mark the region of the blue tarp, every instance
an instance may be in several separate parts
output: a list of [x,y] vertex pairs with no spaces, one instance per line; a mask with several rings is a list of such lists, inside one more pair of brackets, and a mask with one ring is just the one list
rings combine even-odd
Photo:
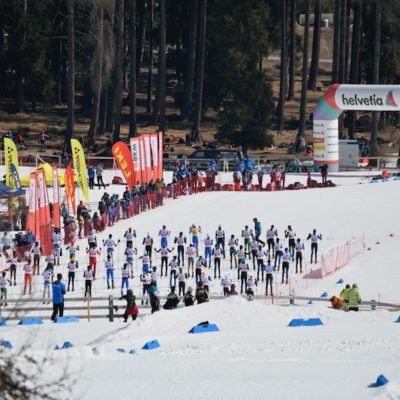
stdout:
[[0,198],[11,198],[20,196],[25,195],[25,189],[14,189],[7,186],[2,182],[0,182]]

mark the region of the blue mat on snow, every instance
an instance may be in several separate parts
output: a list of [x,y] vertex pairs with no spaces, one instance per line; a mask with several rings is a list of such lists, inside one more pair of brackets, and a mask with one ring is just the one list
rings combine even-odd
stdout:
[[384,385],[388,383],[390,381],[382,374],[378,376],[376,382],[369,385],[368,387],[379,387]]
[[79,321],[78,317],[74,316],[66,316],[68,317],[62,316],[64,317],[57,317],[54,321],[54,323],[64,323],[79,322]]
[[216,332],[220,330],[216,324],[200,324],[190,328],[192,329],[188,332],[190,333],[197,334],[199,333]]
[[160,347],[158,340],[153,340],[143,344],[145,345],[141,349],[148,350],[154,349]]
[[43,320],[40,318],[24,318],[20,320],[18,324],[21,325],[34,325],[43,324]]
[[307,319],[294,319],[290,322],[288,326],[292,327],[307,326],[318,326],[323,325],[323,324],[320,318],[311,318]]

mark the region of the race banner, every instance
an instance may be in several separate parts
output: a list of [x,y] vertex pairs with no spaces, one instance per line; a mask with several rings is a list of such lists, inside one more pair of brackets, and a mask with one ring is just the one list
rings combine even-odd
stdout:
[[160,180],[163,179],[163,132],[159,131],[161,132],[158,132],[158,177]]
[[141,175],[141,171],[140,150],[140,142],[139,137],[135,137],[130,139],[131,156],[132,158],[135,181],[135,185],[138,181],[140,185],[141,183],[142,185]]
[[112,153],[117,164],[124,177],[129,188],[132,189],[135,184],[135,180],[133,158],[131,152],[126,144],[120,141],[114,144],[112,148]]
[[150,134],[150,141],[151,147],[152,161],[153,159],[152,167],[153,179],[155,180],[160,178],[159,174],[158,157],[159,157],[158,150],[158,134],[156,133],[154,134]]
[[14,164],[15,163],[10,163],[10,168],[13,180],[14,180],[15,185],[17,189],[21,189],[22,187],[21,183],[17,169]]
[[150,135],[148,134],[144,134],[143,136],[143,140],[145,156],[145,167],[147,183],[149,183],[152,178],[153,180],[152,171],[151,155],[150,140]]
[[55,166],[52,167],[53,179],[53,222],[55,227],[60,229],[61,228],[60,215],[60,193],[58,175],[58,168]]
[[46,225],[40,226],[40,233],[41,241],[40,243],[42,248],[43,254],[44,255],[49,255],[53,253],[52,238],[52,229],[51,224]]
[[146,162],[145,158],[144,143],[143,138],[141,135],[139,138],[140,162],[140,168],[142,180],[142,183],[148,183],[148,178],[146,172]]
[[74,174],[72,169],[70,165],[68,165],[65,171],[65,190],[68,208],[72,209],[72,213],[75,214],[75,189]]
[[6,186],[13,187],[11,188],[16,188],[16,183],[13,176],[12,169],[11,165],[13,164],[18,174],[19,167],[18,158],[18,153],[15,144],[12,140],[8,138],[4,138],[4,150],[5,156],[6,178]]
[[35,237],[37,235],[36,228],[35,220],[36,216],[37,194],[36,193],[36,174],[31,172],[30,177],[29,189],[28,212],[26,226],[26,230],[30,230],[34,233]]
[[83,197],[85,202],[90,202],[89,197],[88,182],[87,171],[84,152],[80,142],[75,139],[71,139],[71,147],[72,151],[73,161],[75,172],[77,179],[77,181],[81,189]]
[[36,175],[37,173],[37,179],[39,198],[39,220],[40,220],[39,224],[41,227],[50,224],[50,214],[48,196],[46,182],[44,173],[43,169],[38,169]]

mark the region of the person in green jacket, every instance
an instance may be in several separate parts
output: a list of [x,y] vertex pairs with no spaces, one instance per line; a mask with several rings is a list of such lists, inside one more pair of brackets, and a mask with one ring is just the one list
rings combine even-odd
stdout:
[[344,300],[345,299],[347,298],[347,295],[351,287],[349,284],[346,284],[346,287],[340,292],[339,297]]
[[345,301],[348,306],[349,311],[358,311],[358,304],[362,303],[361,302],[361,299],[359,291],[357,284],[354,283],[351,289],[348,291],[347,296],[345,299]]

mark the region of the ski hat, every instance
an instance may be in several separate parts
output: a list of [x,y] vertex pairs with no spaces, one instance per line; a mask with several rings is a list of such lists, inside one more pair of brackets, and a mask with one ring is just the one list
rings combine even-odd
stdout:
[[193,288],[189,286],[187,290],[188,292],[192,292],[193,290]]
[[133,295],[133,290],[132,289],[128,289],[127,291],[127,295]]

